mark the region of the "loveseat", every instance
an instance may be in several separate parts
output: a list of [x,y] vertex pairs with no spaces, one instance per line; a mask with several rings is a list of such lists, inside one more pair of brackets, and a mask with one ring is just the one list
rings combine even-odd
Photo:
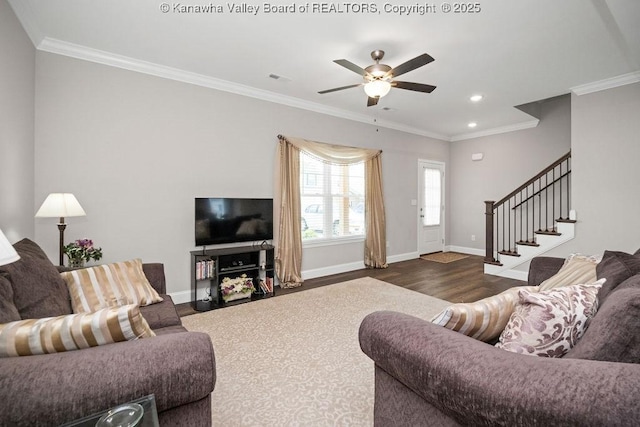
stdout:
[[[140,312],[156,336],[119,342],[71,351],[43,354],[0,358],[0,426],[56,426],[154,393],[160,426],[211,426],[211,396],[216,380],[215,358],[210,337],[203,333],[188,332],[183,326],[170,296],[167,296],[163,264],[143,264],[142,269],[150,284],[162,298],[162,302],[138,308]],[[25,238],[13,246],[22,258],[14,263],[0,267],[0,323],[29,318],[41,318],[72,314],[69,292],[58,271],[38,245]]]
[[[600,290],[600,305],[588,328],[574,347],[562,358],[540,357],[509,352],[460,333],[418,318],[395,312],[375,312],[366,317],[361,324],[359,333],[361,349],[375,362],[375,394],[374,417],[376,426],[441,426],[476,425],[535,426],[637,426],[640,421],[640,252],[633,255],[606,251],[597,269],[597,277],[608,279]],[[538,285],[555,274],[563,265],[564,259],[542,257],[531,260],[528,285]]]

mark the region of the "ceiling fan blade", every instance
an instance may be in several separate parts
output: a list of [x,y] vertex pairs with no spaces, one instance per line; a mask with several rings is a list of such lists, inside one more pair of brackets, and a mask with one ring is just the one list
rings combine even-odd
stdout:
[[359,84],[355,84],[341,87],[325,90],[317,92],[320,94],[324,94],[332,92],[338,91],[355,87],[361,86],[364,84],[362,83],[357,83]]
[[364,69],[349,61],[345,59],[341,59],[332,61],[364,77],[366,77],[370,75],[371,74]]
[[408,82],[398,81],[393,81],[391,84],[392,86],[397,88],[409,90],[421,92],[430,93],[436,88],[436,86],[425,84]]
[[392,69],[385,74],[385,77],[391,76],[396,77],[400,75],[408,72],[423,66],[435,60],[429,55],[425,53],[414,58]]
[[368,97],[367,106],[368,107],[377,105],[379,98],[377,97]]

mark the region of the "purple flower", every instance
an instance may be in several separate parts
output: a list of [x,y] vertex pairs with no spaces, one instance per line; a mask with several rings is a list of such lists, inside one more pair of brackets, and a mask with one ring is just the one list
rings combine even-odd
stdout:
[[80,247],[87,249],[91,249],[93,246],[93,241],[90,239],[85,239],[87,238],[83,239],[80,239],[76,240],[76,244]]

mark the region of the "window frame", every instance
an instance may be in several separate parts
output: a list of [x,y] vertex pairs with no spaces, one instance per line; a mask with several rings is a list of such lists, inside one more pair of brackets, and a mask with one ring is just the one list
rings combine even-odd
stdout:
[[[341,196],[335,194],[331,189],[332,177],[334,176],[331,172],[333,167],[350,167],[361,164],[364,168],[364,162],[356,163],[349,165],[337,165],[323,162],[301,151],[300,156],[301,167],[300,170],[300,191],[301,207],[300,205],[301,218],[308,222],[305,218],[305,209],[303,205],[304,198],[315,197],[322,199],[317,210],[322,210],[323,230],[332,230],[334,221],[332,216],[326,216],[323,212],[334,212],[334,199]],[[306,239],[302,236],[302,247],[314,247],[338,245],[364,241],[366,237],[366,227],[363,220],[363,229],[361,234],[351,235],[335,236],[331,233],[327,236]],[[319,174],[311,172],[305,173],[303,156],[316,160],[322,165],[322,179],[318,179]],[[319,180],[322,185],[321,193],[304,193],[305,185],[309,181],[307,175],[315,175],[316,184]],[[364,203],[366,195],[364,189],[362,195],[362,200],[357,203]],[[362,180],[366,179],[363,169]],[[350,196],[345,198],[350,201]],[[363,209],[363,219],[365,214]]]

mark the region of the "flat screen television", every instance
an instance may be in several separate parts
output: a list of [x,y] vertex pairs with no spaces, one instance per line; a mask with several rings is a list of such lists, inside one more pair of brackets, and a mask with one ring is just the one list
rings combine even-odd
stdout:
[[195,245],[199,246],[252,241],[263,241],[273,239],[273,199],[239,198],[195,198]]

